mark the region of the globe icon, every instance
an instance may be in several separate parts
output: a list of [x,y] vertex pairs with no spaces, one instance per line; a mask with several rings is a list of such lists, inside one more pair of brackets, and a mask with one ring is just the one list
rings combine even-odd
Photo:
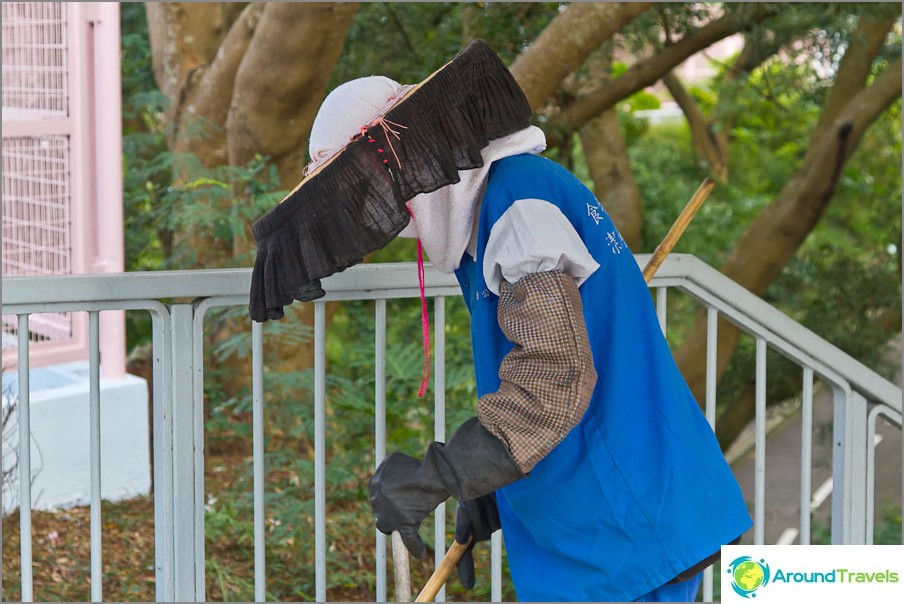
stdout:
[[763,584],[765,578],[763,568],[757,563],[751,560],[747,560],[739,564],[734,568],[733,577],[735,584],[745,591],[750,592],[754,591]]

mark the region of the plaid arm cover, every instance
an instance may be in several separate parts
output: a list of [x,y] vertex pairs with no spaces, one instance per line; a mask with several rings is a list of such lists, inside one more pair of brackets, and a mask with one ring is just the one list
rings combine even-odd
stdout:
[[480,422],[507,446],[522,471],[527,473],[577,425],[587,408],[597,379],[585,325],[580,293],[572,277],[561,270],[530,274],[513,284],[502,281],[497,314],[502,333],[515,345],[502,361],[499,372],[502,383],[497,392],[482,396],[478,402],[477,411]]

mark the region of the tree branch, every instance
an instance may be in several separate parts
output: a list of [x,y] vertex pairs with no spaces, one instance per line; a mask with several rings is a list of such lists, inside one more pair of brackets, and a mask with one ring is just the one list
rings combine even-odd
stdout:
[[893,103],[901,98],[902,86],[902,59],[900,56],[890,65],[875,80],[871,86],[862,90],[852,99],[847,104],[835,120],[834,128],[837,132],[846,124],[850,124],[852,130],[850,135],[855,142],[846,152],[845,161],[850,157],[868,127]]
[[565,77],[579,67],[589,54],[607,41],[626,24],[651,7],[653,2],[570,3],[566,11],[551,21],[532,45],[522,52],[511,66],[511,72],[524,91],[532,108],[537,109],[554,93]]
[[[817,142],[809,146],[799,169],[773,202],[759,214],[739,240],[722,268],[725,274],[731,276],[741,273],[742,279],[735,279],[756,294],[761,295],[782,269],[822,215],[834,191],[840,172],[861,141],[866,130],[893,102],[901,97],[901,58],[899,58],[875,80],[874,84],[851,99],[822,136],[814,138]],[[778,233],[770,242],[774,262],[754,273],[738,270],[750,264],[750,257],[760,246],[762,232]],[[763,224],[768,225],[769,231],[762,231]]]
[[231,29],[234,24],[239,18],[244,10],[250,3],[248,2],[222,2],[222,13],[224,22],[226,25],[227,29]]
[[[813,27],[817,25],[818,18],[815,12],[812,17],[795,21],[794,31],[787,31],[767,39],[761,36],[745,35],[745,45],[734,61],[730,64],[708,57],[712,61],[718,63],[724,70],[725,74],[716,107],[709,118],[704,115],[673,71],[663,77],[662,81],[685,115],[688,121],[694,146],[698,154],[710,167],[713,176],[722,183],[728,180],[728,147],[735,118],[734,111],[719,111],[719,106],[725,102],[727,90],[733,85],[738,85],[738,80],[746,79],[750,73],[769,58],[802,36]],[[760,93],[780,107],[771,92]],[[713,124],[718,121],[720,125],[718,132],[714,132]]]
[[[714,178],[720,182],[726,182],[728,178],[728,143],[733,121],[733,114],[723,114],[721,118],[722,126],[719,133],[715,133],[713,127],[715,117],[706,117],[673,70],[663,76],[662,81],[675,101],[680,107],[688,122],[693,143],[700,158],[708,164]],[[749,74],[753,69],[767,58],[778,51],[783,43],[774,43],[764,48],[760,41],[748,38],[742,50],[731,65],[725,64],[721,65],[726,69],[725,82],[731,82]],[[717,103],[724,100],[721,95]]]
[[896,3],[890,8],[885,6],[879,14],[867,14],[861,17],[849,41],[849,47],[840,62],[833,86],[823,106],[823,110],[814,133],[821,133],[822,127],[832,123],[854,95],[863,90],[871,71],[872,64],[882,48],[887,34],[896,22],[901,9],[900,4]]
[[594,116],[611,107],[619,101],[652,84],[693,54],[738,31],[747,24],[760,21],[771,15],[773,9],[764,9],[758,6],[748,19],[736,13],[726,15],[712,22],[683,38],[670,47],[662,49],[651,56],[635,64],[620,77],[604,84],[576,101],[576,102],[547,122],[547,137],[558,139],[577,129]]
[[714,178],[720,182],[725,182],[728,176],[727,151],[713,132],[711,120],[705,116],[675,73],[671,71],[662,77],[662,81],[675,101],[681,109],[688,122],[693,143],[699,156],[709,165]]

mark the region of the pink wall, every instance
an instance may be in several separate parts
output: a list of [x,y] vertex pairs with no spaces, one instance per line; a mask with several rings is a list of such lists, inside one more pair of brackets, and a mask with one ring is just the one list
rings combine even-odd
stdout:
[[[3,2],[3,240],[3,276],[121,272],[124,266],[123,231],[119,33],[119,3],[27,3]],[[78,312],[71,317],[36,315],[30,328],[44,332],[30,347],[33,366],[87,359],[86,316]],[[101,312],[100,343],[103,376],[110,378],[121,377],[125,370],[125,326],[123,312]],[[4,368],[15,365],[15,350],[6,349],[3,355]],[[56,170],[53,180],[45,177],[50,166]],[[5,315],[4,326],[16,323]]]

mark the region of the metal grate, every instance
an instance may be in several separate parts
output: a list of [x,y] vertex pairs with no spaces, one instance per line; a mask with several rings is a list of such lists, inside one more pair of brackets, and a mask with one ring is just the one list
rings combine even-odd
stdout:
[[45,275],[71,273],[70,245],[69,138],[64,136],[4,138],[2,145],[2,180],[3,232],[2,255],[3,272],[7,275]]
[[[69,171],[70,167],[69,138],[65,136],[2,138],[2,271],[4,276],[43,275],[71,274],[70,195]],[[64,340],[72,337],[72,322],[68,313],[43,313],[34,316],[31,323],[32,341]],[[16,318],[3,316],[4,332],[15,333]]]
[[5,113],[12,109],[15,113],[67,114],[69,101],[67,67],[66,9],[62,2],[2,2],[2,105]]

